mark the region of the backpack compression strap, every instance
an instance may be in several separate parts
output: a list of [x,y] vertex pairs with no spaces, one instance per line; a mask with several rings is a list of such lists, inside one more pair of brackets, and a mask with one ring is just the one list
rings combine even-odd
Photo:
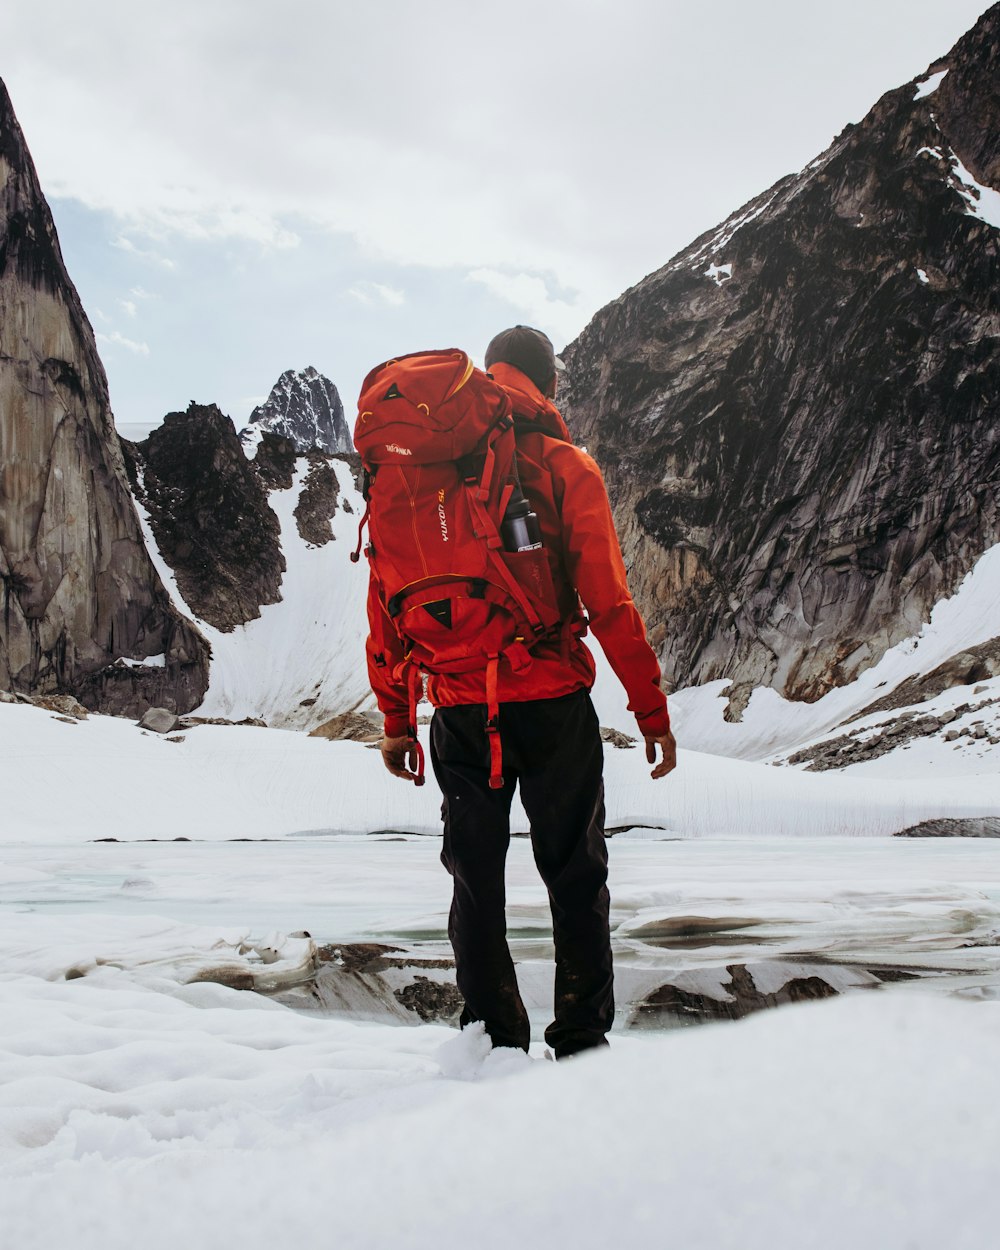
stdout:
[[487,715],[486,728],[490,754],[490,767],[489,788],[495,790],[503,788],[504,782],[502,770],[502,748],[499,729],[498,676],[499,656],[491,655],[488,660],[486,670]]

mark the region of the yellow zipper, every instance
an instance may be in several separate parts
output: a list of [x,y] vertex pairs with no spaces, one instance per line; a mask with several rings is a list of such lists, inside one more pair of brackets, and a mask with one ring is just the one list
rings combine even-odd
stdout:
[[429,576],[429,571],[420,540],[416,519],[415,498],[414,494],[410,489],[402,466],[397,466],[400,476],[409,499],[411,511],[411,526],[416,548],[421,560],[424,576]]
[[463,376],[446,397],[446,400],[452,398],[470,379],[474,371],[474,366],[471,358],[467,358],[467,365]]

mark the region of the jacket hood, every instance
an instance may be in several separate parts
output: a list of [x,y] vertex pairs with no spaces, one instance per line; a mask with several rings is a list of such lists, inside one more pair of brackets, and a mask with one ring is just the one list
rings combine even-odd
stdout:
[[504,362],[498,362],[488,371],[494,380],[507,391],[511,399],[515,416],[538,427],[539,431],[567,442],[572,442],[567,426],[555,405],[539,389],[532,380],[515,367]]

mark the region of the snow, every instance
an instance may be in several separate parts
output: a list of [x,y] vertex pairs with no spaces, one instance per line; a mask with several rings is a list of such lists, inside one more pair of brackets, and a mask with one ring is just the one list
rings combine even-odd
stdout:
[[966,202],[969,215],[978,217],[991,226],[1000,229],[1000,192],[978,182],[957,156],[951,152],[951,163],[954,176],[964,189],[955,188]]
[[916,89],[913,99],[914,101],[926,98],[936,91],[947,74],[949,69],[947,69],[935,73],[916,85]]
[[[38,708],[0,704],[0,746],[19,783],[4,796],[6,834],[35,843],[102,838],[264,838],[399,830],[433,836],[440,834],[440,798],[432,784],[419,789],[388,777],[378,751],[354,742],[330,742],[292,731],[205,725],[163,738],[123,720],[96,716],[71,725]],[[814,774],[692,750],[682,750],[679,769],[667,779],[652,783],[642,748],[606,748],[606,799],[609,827],[636,825],[665,828],[679,837],[839,834],[861,836],[887,834],[935,816],[1000,815],[1000,788],[994,768],[971,775],[935,775],[906,768],[894,779]],[[674,701],[681,742],[706,710],[677,695]],[[519,802],[514,801],[514,828],[528,827]],[[113,765],[114,784],[94,784]]]
[[731,279],[733,275],[733,265],[730,263],[718,265],[713,262],[705,272],[705,276],[711,278],[719,287],[727,281]]
[[[961,1172],[964,1217],[984,1237],[979,1175],[997,1146],[994,1118],[981,1113],[995,1091],[1000,953],[1000,845],[987,841],[788,840],[661,842],[616,837],[609,847],[619,997],[623,1005],[664,981],[725,1000],[728,964],[753,959],[754,981],[765,994],[793,975],[817,972],[852,996],[836,1003],[786,1008],[741,1024],[648,1034],[615,1027],[610,1051],[560,1066],[513,1052],[488,1052],[482,1034],[296,1013],[264,997],[196,979],[241,962],[266,976],[295,971],[308,940],[288,935],[304,925],[320,941],[418,942],[428,951],[445,949],[449,885],[434,839],[389,841],[356,837],[255,844],[4,845],[0,892],[0,1214],[8,1245],[27,1247],[215,1246],[222,1219],[244,1250],[280,1244],[459,1245],[469,1236],[450,1190],[483,1214],[476,1244],[497,1245],[518,1235],[533,1245],[556,1221],[571,1244],[597,1245],[613,1223],[623,1244],[641,1244],[635,1212],[651,1204],[650,1226],[692,1220],[688,1244],[710,1248],[753,1244],[837,1246],[852,1229],[865,1245],[904,1245],[884,1237],[888,1210],[902,1239],[913,1234],[910,1187],[923,1177],[933,1198],[918,1213],[932,1244],[967,1244],[938,1232],[956,1213],[942,1198]],[[514,840],[507,869],[514,945],[537,1039],[552,998],[546,898],[525,840]],[[741,927],[720,945],[663,944],[656,936],[672,918],[729,916]],[[936,979],[874,989],[864,961],[942,970]],[[784,1222],[790,1200],[815,1212],[829,1194],[861,1196],[834,1202],[830,1221]],[[731,1231],[716,1222],[720,1186],[740,1218]],[[497,1191],[496,1159],[504,1159],[504,1195]],[[587,1196],[597,1183],[599,1213]]]
[[146,657],[140,660],[137,660],[124,657],[120,657],[117,663],[124,666],[132,668],[153,667],[165,667],[166,661],[166,656],[164,652],[163,654]]
[[918,267],[916,271],[920,282],[925,285],[929,284],[929,279],[926,271]]

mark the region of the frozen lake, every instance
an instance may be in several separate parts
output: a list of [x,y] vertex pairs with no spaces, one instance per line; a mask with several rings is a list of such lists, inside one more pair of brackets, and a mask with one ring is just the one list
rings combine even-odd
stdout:
[[[891,983],[894,990],[917,987],[976,997],[1000,997],[1000,842],[983,839],[861,839],[851,838],[670,840],[651,832],[617,836],[610,841],[613,938],[623,1026],[633,1005],[666,979],[691,991],[716,993],[732,964],[746,964],[770,981],[792,965],[807,976],[826,965],[837,988]],[[168,964],[179,933],[196,932],[184,949],[222,933],[231,942],[306,932],[319,944],[381,943],[402,947],[416,957],[446,958],[450,880],[439,862],[440,840],[434,836],[337,836],[242,842],[122,842],[51,845],[7,844],[0,867],[0,947],[7,967],[34,968],[32,952],[63,950],[67,965],[96,958],[123,967],[156,957],[154,932],[171,934],[158,958]],[[552,952],[547,899],[525,838],[514,838],[507,863],[509,939],[539,1027],[545,1022]],[[832,969],[866,969],[865,976],[837,981]]]

